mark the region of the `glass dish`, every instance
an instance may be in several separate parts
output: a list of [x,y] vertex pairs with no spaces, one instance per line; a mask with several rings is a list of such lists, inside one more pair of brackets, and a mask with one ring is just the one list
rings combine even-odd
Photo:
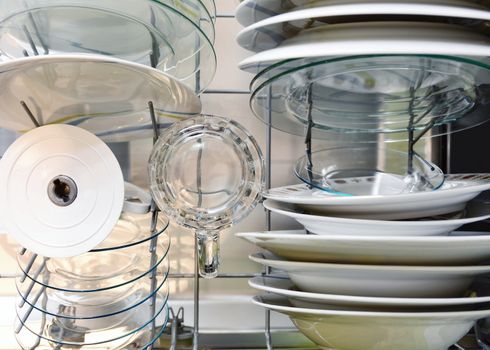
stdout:
[[312,153],[311,158],[306,155],[296,161],[294,171],[296,176],[304,182],[316,188],[338,195],[383,196],[436,190],[442,186],[445,178],[443,172],[434,164],[422,158],[417,154],[413,154],[413,158],[410,162],[408,153],[373,146],[358,146],[353,145],[349,147],[333,148],[320,150]]
[[[86,253],[72,258],[56,259],[47,259],[35,256],[31,251],[18,255],[18,263],[22,273],[29,279],[37,283],[53,289],[71,292],[87,292],[105,290],[120,287],[125,285],[130,289],[130,283],[137,280],[162,263],[167,255],[170,244],[170,240],[167,234],[163,233],[159,235],[159,241],[156,251],[157,257],[156,262],[152,262],[150,249],[151,239],[139,244],[112,250],[105,250]],[[50,274],[48,283],[43,283],[43,276],[45,272]]]
[[[15,280],[18,293],[20,296],[20,304],[25,304],[33,306],[37,311],[56,317],[71,319],[91,319],[116,315],[127,311],[144,303],[152,297],[156,291],[161,290],[161,294],[168,294],[168,283],[166,283],[168,275],[169,267],[168,263],[163,263],[156,268],[155,281],[156,290],[152,292],[152,280],[149,275],[144,276],[133,283],[116,288],[109,289],[87,293],[79,292],[70,292],[57,290],[45,287],[49,282],[49,274],[42,275],[44,285],[34,283],[28,279],[23,281],[19,278]],[[47,301],[40,297],[47,297]]]
[[201,273],[208,277],[217,273],[218,255],[218,231],[228,227],[245,217],[257,204],[264,186],[264,164],[261,152],[255,140],[241,125],[227,118],[203,115],[176,124],[163,133],[154,147],[149,162],[150,190],[159,208],[179,224],[196,230],[201,244]]
[[[0,46],[3,61],[29,56],[78,53],[83,54],[101,54],[155,67],[193,86],[196,75],[200,75],[201,89],[208,85],[214,75],[216,60],[213,47],[214,35],[214,23],[207,9],[200,0],[145,0],[136,2],[132,1],[107,0],[103,2],[96,0],[34,0],[24,1],[8,0],[3,2],[0,12]],[[195,60],[198,52],[201,59]]]
[[125,342],[132,335],[143,330],[155,320],[157,326],[166,324],[168,315],[167,299],[166,295],[159,294],[156,301],[156,311],[154,317],[150,316],[152,313],[151,301],[120,315],[116,320],[112,317],[87,320],[62,319],[43,314],[36,310],[32,311],[26,321],[22,322],[24,315],[21,309],[17,308],[17,313],[18,317],[16,323],[15,328],[30,332],[34,337],[39,337],[55,345],[76,347],[101,345],[105,343],[116,342],[112,345]]
[[0,64],[0,83],[4,87],[0,92],[0,127],[22,133],[35,127],[22,105],[21,100],[25,103],[41,124],[53,124],[64,123],[84,128],[107,142],[123,141],[152,136],[152,126],[148,101],[153,101],[154,110],[159,128],[164,128],[179,120],[195,115],[201,111],[201,104],[194,92],[168,75],[149,67],[113,58],[96,55],[55,55],[24,58]]
[[[399,141],[408,139],[407,129],[413,129],[415,133],[431,129],[425,136],[432,137],[467,129],[487,121],[490,114],[490,99],[486,98],[490,81],[490,63],[488,59],[479,60],[459,57],[415,55],[373,55],[323,59],[308,59],[285,61],[260,73],[252,83],[251,107],[256,116],[266,123],[270,120],[274,128],[296,135],[304,135],[310,116],[312,121],[312,137],[316,138],[351,141],[380,142],[379,138],[372,134],[383,133],[383,141]],[[444,126],[451,125],[450,131]]]

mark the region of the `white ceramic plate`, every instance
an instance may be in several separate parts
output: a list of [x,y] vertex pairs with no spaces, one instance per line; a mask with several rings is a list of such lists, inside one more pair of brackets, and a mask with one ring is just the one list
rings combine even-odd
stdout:
[[472,305],[484,303],[490,302],[490,296],[483,296],[452,298],[393,298],[373,297],[342,295],[317,293],[303,292],[298,290],[288,278],[274,277],[255,277],[249,281],[249,285],[254,288],[266,292],[270,292],[287,297],[293,305],[300,307],[324,309],[331,305],[354,307],[385,309],[401,308],[414,309],[425,307],[440,307],[460,305]]
[[437,23],[416,22],[364,22],[358,23],[328,25],[304,30],[292,38],[284,41],[278,47],[258,53],[242,61],[239,65],[241,69],[252,72],[256,72],[278,62],[291,59],[318,57],[329,57],[359,55],[400,54],[415,54],[461,56],[486,57],[490,56],[490,38],[485,35],[461,26]]
[[479,25],[483,28],[487,28],[486,21],[490,21],[490,12],[488,7],[463,1],[438,1],[412,2],[396,0],[344,0],[340,3],[336,1],[328,0],[315,3],[307,8],[301,8],[271,17],[249,26],[239,33],[237,39],[239,45],[246,49],[257,52],[274,48],[286,40],[293,37],[302,30],[327,24],[352,23],[361,21],[377,19],[388,16],[396,16],[397,20],[417,20],[435,22],[443,22],[468,26],[477,31]]
[[490,266],[408,266],[386,265],[366,265],[300,262],[283,260],[268,254],[258,253],[250,256],[250,259],[265,266],[269,266],[286,272],[291,280],[300,290],[309,292],[348,295],[380,297],[430,298],[462,297],[476,276],[490,272]]
[[288,315],[303,334],[325,349],[402,350],[446,350],[464,336],[471,328],[476,320],[490,316],[490,310],[483,309],[475,310],[470,307],[461,309],[448,308],[445,312],[388,312],[327,310],[292,307],[286,297],[271,296],[254,297],[254,303],[263,307]]
[[263,202],[265,208],[273,212],[293,218],[305,227],[305,229],[311,233],[322,235],[327,234],[361,235],[368,236],[429,236],[446,235],[455,230],[463,225],[480,221],[490,218],[490,203],[475,200],[470,202],[463,211],[450,215],[429,217],[416,220],[401,220],[397,221],[358,219],[330,216],[314,215],[303,209],[291,204],[276,202],[269,199]]
[[[286,13],[311,8],[320,7],[326,5],[335,5],[345,3],[345,0],[291,0],[287,1],[281,0],[243,0],[237,8],[236,13],[236,19],[242,26],[246,27],[263,20]],[[413,0],[405,2],[411,5],[418,3],[425,3],[447,5],[463,5],[469,7],[471,7],[484,4],[484,1],[480,0],[430,0],[430,2],[423,0]],[[379,3],[380,1],[365,0],[366,3]],[[395,1],[387,1],[392,3]]]
[[280,202],[293,204],[306,209],[314,213],[336,215],[344,217],[391,220],[404,219],[446,214],[463,209],[468,201],[474,198],[482,192],[490,189],[490,174],[454,174],[446,176],[446,180],[442,187],[436,191],[412,193],[386,196],[344,196],[334,195],[327,192],[315,189],[309,189],[307,185],[303,184],[287,186],[272,189],[263,193],[264,197]]
[[159,128],[164,128],[177,121],[199,113],[202,105],[195,93],[183,84],[158,70],[143,65],[97,55],[61,55],[57,56],[40,56],[24,58],[0,64],[0,115],[0,127],[22,133],[35,127],[21,104],[23,100],[41,124],[52,124],[63,123],[78,126],[87,130],[106,141],[128,141],[133,139],[152,136],[152,128],[148,102],[153,102]]
[[320,262],[370,264],[417,265],[454,265],[477,264],[490,259],[490,232],[452,232],[449,236],[419,237],[377,236],[343,235],[322,235],[306,234],[301,229],[292,231],[277,231],[240,233],[235,235],[288,260],[311,262]]

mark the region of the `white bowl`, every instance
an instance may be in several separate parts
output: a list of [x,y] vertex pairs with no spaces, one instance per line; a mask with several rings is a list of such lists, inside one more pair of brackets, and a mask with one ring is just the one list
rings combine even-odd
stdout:
[[280,312],[289,316],[300,331],[323,349],[352,350],[446,350],[464,336],[471,328],[476,320],[490,316],[490,310],[474,310],[470,307],[455,311],[449,308],[443,312],[393,312],[353,311],[310,309],[293,307],[285,297],[270,296],[254,297],[254,303],[269,309]]
[[419,265],[462,265],[477,264],[486,260],[490,259],[490,234],[486,232],[470,232],[456,231],[447,236],[424,236],[420,237],[345,235],[324,235],[306,234],[304,230],[289,230],[287,231],[275,231],[240,233],[235,235],[288,260],[311,262],[352,263],[363,264]]
[[490,272],[490,266],[407,266],[385,265],[365,265],[299,262],[281,260],[271,255],[266,256],[261,253],[250,256],[250,259],[260,264],[285,271],[291,280],[300,290],[309,292],[348,295],[383,297],[403,297],[414,298],[459,297],[463,295],[474,280],[476,276]]
[[315,215],[306,210],[292,204],[276,202],[269,199],[263,202],[264,207],[276,213],[290,217],[294,219],[304,226],[307,231],[318,234],[338,234],[379,236],[383,235],[396,236],[423,236],[446,235],[463,225],[484,220],[490,218],[490,203],[477,201],[476,200],[469,202],[466,208],[463,212],[453,215],[441,217],[428,218],[424,218],[417,220],[403,220],[398,221],[378,220],[354,219],[331,216]]

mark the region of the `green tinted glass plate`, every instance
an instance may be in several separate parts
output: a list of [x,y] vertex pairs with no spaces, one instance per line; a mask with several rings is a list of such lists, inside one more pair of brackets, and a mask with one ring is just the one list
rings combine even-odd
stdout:
[[[216,65],[216,58],[212,44],[214,40],[214,24],[206,7],[198,0],[145,0],[141,1],[99,0],[32,0],[24,1],[8,0],[3,2],[0,11],[0,41],[1,59],[5,61],[27,56],[65,54],[101,54],[155,67],[195,87],[196,74],[199,74],[200,84],[199,90],[206,87],[213,78]],[[199,61],[195,58],[199,53]]]
[[383,134],[383,141],[398,141],[407,139],[407,131],[411,125],[416,132],[431,128],[427,136],[443,135],[449,132],[445,126],[451,125],[451,132],[460,131],[480,124],[488,120],[490,105],[488,95],[490,80],[490,61],[445,56],[395,55],[377,55],[373,56],[359,56],[325,59],[307,59],[286,61],[262,72],[252,83],[251,109],[264,123],[270,121],[273,127],[291,134],[304,135],[310,113],[313,124],[313,137],[329,140],[379,142],[378,134]]

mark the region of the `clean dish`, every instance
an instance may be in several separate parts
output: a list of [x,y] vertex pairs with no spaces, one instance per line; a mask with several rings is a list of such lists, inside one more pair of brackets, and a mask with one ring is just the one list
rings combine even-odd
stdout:
[[[244,27],[250,26],[257,22],[278,16],[286,13],[320,7],[327,5],[340,5],[346,2],[343,0],[296,0],[285,2],[282,0],[245,0],[241,2],[236,11],[236,19]],[[411,11],[420,3],[425,4],[448,6],[459,6],[467,8],[472,8],[476,6],[483,6],[481,0],[447,1],[449,0],[431,0],[430,2],[422,0],[413,0],[405,3]],[[363,1],[358,1],[359,4],[370,3],[379,3],[380,1],[367,0]],[[390,0],[388,3],[399,2]]]
[[307,231],[317,234],[338,234],[376,236],[425,236],[446,235],[463,225],[480,221],[490,218],[490,202],[471,201],[462,212],[451,215],[442,216],[426,217],[414,220],[394,221],[378,220],[358,219],[330,216],[313,215],[308,211],[290,204],[275,202],[268,199],[263,204],[265,208],[273,212],[290,217],[294,219],[304,226]]
[[455,309],[454,311],[450,308],[443,312],[387,312],[324,310],[293,307],[284,297],[270,296],[262,296],[253,298],[254,304],[288,315],[301,332],[321,347],[327,349],[402,350],[446,350],[466,334],[477,320],[490,316],[490,310],[475,310],[470,307],[466,309]]
[[[490,103],[483,97],[490,81],[490,61],[487,57],[475,58],[421,54],[417,55],[410,47],[401,44],[393,46],[406,48],[405,55],[381,54],[335,57],[330,56],[286,61],[271,67],[257,75],[251,85],[252,94],[250,104],[253,112],[259,119],[277,129],[292,134],[304,136],[306,127],[311,123],[312,137],[336,141],[330,135],[341,134],[336,137],[343,141],[380,143],[407,140],[409,130],[414,130],[414,137],[433,137],[467,129],[489,121]],[[451,125],[451,131],[446,130],[446,125]],[[383,33],[391,33],[386,27]],[[339,48],[345,47],[340,43]]]
[[196,230],[200,246],[200,267],[202,276],[211,277],[216,275],[219,262],[218,232],[241,220],[258,204],[265,186],[264,161],[259,147],[252,135],[236,122],[227,118],[205,115],[175,124],[160,136],[152,151],[149,162],[150,189],[157,205],[166,214],[179,224]]
[[238,34],[237,39],[239,45],[248,50],[257,52],[274,48],[286,40],[292,38],[304,29],[321,26],[326,24],[353,23],[357,22],[382,20],[387,18],[405,21],[440,22],[467,26],[474,30],[480,28],[485,32],[490,20],[489,7],[481,4],[471,3],[467,1],[420,1],[390,0],[386,1],[358,0],[337,1],[327,0],[325,1],[314,1],[306,7],[297,7],[287,12],[264,19],[247,27]]
[[24,247],[38,254],[49,257],[71,257],[87,252],[102,242],[111,232],[120,217],[124,199],[124,183],[121,169],[116,158],[108,146],[94,135],[80,128],[67,125],[47,125],[33,130],[17,139],[5,152],[0,162],[0,210],[2,214],[2,226]]
[[[100,54],[150,66],[162,70],[179,80],[195,86],[195,79],[198,74],[201,85],[199,91],[210,83],[214,75],[216,64],[216,59],[212,43],[214,39],[214,23],[207,9],[200,1],[158,0],[129,1],[107,0],[102,3],[96,0],[33,0],[26,2],[7,0],[3,4],[0,14],[0,46],[3,60],[19,59],[26,56],[72,54]],[[200,60],[196,61],[195,55],[200,54]]]
[[304,30],[292,38],[285,41],[278,47],[258,53],[240,62],[240,68],[247,71],[257,72],[258,67],[263,68],[284,60],[308,57],[329,57],[361,55],[403,54],[442,55],[486,57],[490,56],[490,39],[486,35],[461,26],[447,24],[423,22],[368,22],[328,25]]
[[[139,331],[126,337],[106,343],[97,345],[99,346],[97,347],[114,350],[127,350],[129,346],[133,346],[137,349],[145,349],[157,342],[165,330],[168,322],[168,310],[165,310],[167,313],[163,315],[164,319],[154,333],[152,329],[151,323]],[[31,350],[35,348],[37,350],[53,350],[53,343],[41,338],[36,334],[23,327],[21,331],[16,335],[16,339],[19,345],[22,350]],[[80,350],[94,350],[94,345],[81,345],[76,348]],[[61,348],[70,348],[70,346],[61,346]]]
[[137,138],[153,136],[149,105],[150,100],[153,104],[159,129],[167,127],[175,122],[200,112],[201,104],[194,92],[173,78],[155,69],[126,61],[94,55],[58,56],[43,56],[24,58],[0,64],[0,83],[3,87],[0,93],[0,127],[23,133],[35,127],[21,103],[23,101],[41,125],[62,123],[77,126],[87,130],[107,142],[116,141],[127,141]]
[[340,306],[366,308],[373,308],[379,311],[388,309],[392,310],[396,308],[397,310],[406,309],[406,311],[428,307],[439,307],[442,312],[444,307],[462,305],[474,305],[475,309],[482,305],[479,304],[490,302],[490,296],[482,296],[451,298],[394,298],[374,297],[343,295],[305,292],[299,291],[288,278],[274,277],[255,277],[248,282],[250,286],[261,291],[268,292],[287,297],[294,306],[300,307],[326,309],[330,306]]
[[[42,276],[44,285],[33,283],[29,278],[22,281],[21,277],[16,279],[16,287],[22,304],[30,305],[42,313],[56,317],[68,319],[92,319],[118,315],[136,307],[144,303],[154,296],[156,292],[161,291],[164,295],[168,294],[168,284],[167,280],[169,265],[164,263],[156,267],[155,282],[147,276],[143,276],[129,286],[123,286],[106,290],[90,292],[71,292],[56,290],[44,286],[49,283],[50,274],[44,274]],[[155,287],[155,291],[152,291],[153,282]]]
[[[72,292],[93,292],[126,286],[127,290],[131,288],[131,283],[146,275],[161,264],[167,264],[166,258],[170,244],[169,236],[163,232],[158,235],[159,240],[156,250],[156,261],[151,260],[152,254],[150,250],[151,240],[146,240],[137,245],[130,245],[111,250],[103,249],[94,252],[90,252],[70,258],[56,259],[47,259],[37,256],[31,252],[25,252],[17,256],[19,266],[22,272],[31,281],[56,290]],[[48,281],[44,282],[45,274],[48,274]]]
[[58,345],[70,346],[74,347],[78,346],[97,345],[123,339],[143,329],[155,320],[157,324],[162,324],[166,318],[167,310],[167,295],[158,294],[156,301],[156,311],[154,317],[149,316],[153,307],[150,300],[143,304],[120,315],[114,323],[114,316],[103,318],[87,320],[82,320],[64,319],[50,316],[35,310],[31,312],[29,307],[21,308],[17,308],[17,318],[15,326],[16,330],[18,329],[25,328],[33,334]]
[[310,262],[321,262],[367,264],[418,265],[461,265],[478,264],[490,259],[490,234],[486,232],[471,232],[455,231],[447,236],[419,237],[345,235],[319,235],[307,234],[301,230],[279,231],[239,233],[235,235],[246,240],[283,258],[288,260]]
[[445,176],[446,180],[440,189],[430,192],[408,193],[399,195],[385,196],[338,196],[320,190],[308,188],[305,184],[286,186],[272,189],[263,193],[263,197],[279,202],[293,204],[313,213],[351,218],[394,220],[416,218],[446,214],[462,210],[465,208],[467,202],[473,199],[482,192],[490,189],[490,174],[451,174]]
[[439,189],[444,183],[444,175],[441,169],[434,164],[422,158],[415,152],[410,161],[408,152],[402,152],[373,145],[343,145],[342,147],[319,150],[301,157],[295,162],[294,173],[300,180],[314,187],[330,193],[341,195],[359,195],[378,196],[430,191]]
[[273,256],[259,253],[249,256],[251,260],[260,264],[285,271],[291,280],[300,290],[308,292],[347,295],[379,297],[424,298],[439,298],[460,297],[464,295],[468,288],[477,276],[490,272],[490,266],[486,265],[476,266],[409,266],[387,265],[367,265],[299,262],[282,260]]

